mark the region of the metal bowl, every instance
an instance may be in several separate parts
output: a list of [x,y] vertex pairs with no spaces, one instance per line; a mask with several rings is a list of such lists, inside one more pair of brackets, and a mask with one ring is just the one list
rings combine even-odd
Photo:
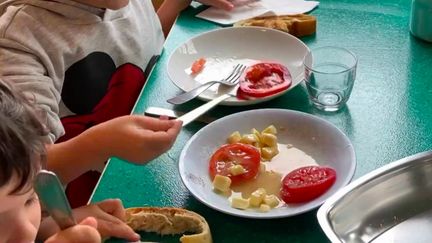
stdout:
[[413,243],[432,242],[432,204],[432,151],[417,154],[388,164],[365,175],[343,188],[328,199],[319,209],[317,215],[319,223],[328,238],[333,242],[361,243],[365,242],[382,243],[408,242]]

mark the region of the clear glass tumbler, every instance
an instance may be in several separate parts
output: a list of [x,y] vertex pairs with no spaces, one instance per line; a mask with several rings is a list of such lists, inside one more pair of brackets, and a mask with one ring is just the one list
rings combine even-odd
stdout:
[[346,103],[350,96],[356,75],[357,59],[355,55],[351,51],[338,47],[329,46],[317,48],[311,51],[304,57],[305,81],[309,96],[314,106],[319,109],[326,111],[337,111]]

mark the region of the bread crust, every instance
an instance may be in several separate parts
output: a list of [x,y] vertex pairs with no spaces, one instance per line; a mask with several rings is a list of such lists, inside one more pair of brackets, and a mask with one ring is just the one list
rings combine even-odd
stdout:
[[269,28],[278,30],[289,33],[295,36],[300,37],[313,34],[316,32],[317,21],[315,16],[304,14],[299,14],[295,15],[288,15],[276,16],[258,17],[252,18],[240,21],[235,23],[233,27],[252,26],[256,26]]
[[[126,209],[126,222],[133,230],[137,231],[154,232],[162,235],[175,234],[184,234],[180,238],[180,242],[185,243],[212,243],[212,239],[210,229],[205,219],[200,215],[194,212],[182,208],[162,207],[138,207],[136,208],[130,208]],[[184,233],[193,233],[186,235]]]

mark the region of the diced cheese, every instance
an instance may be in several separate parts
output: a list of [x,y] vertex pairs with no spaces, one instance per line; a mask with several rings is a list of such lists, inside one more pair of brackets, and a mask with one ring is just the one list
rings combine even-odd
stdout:
[[274,195],[266,195],[264,198],[264,203],[268,205],[272,208],[273,208],[279,205],[279,199]]
[[247,144],[251,144],[251,145],[255,144],[259,142],[259,140],[257,136],[253,134],[244,134],[240,140],[239,142],[242,143]]
[[220,175],[217,175],[214,177],[213,184],[214,189],[219,190],[217,191],[225,192],[230,190],[231,180],[229,177],[224,176]]
[[235,176],[238,175],[246,173],[246,171],[242,165],[233,165],[233,166],[229,168],[231,169],[229,169],[231,174]]
[[261,136],[260,132],[256,129],[254,127],[251,131],[251,133],[255,135],[258,139],[259,140]]
[[270,160],[279,153],[278,149],[275,145],[275,147],[262,147],[261,150],[261,156],[264,161],[268,161]]
[[239,197],[234,197],[233,199],[232,197],[231,205],[233,208],[242,209],[247,209],[249,206],[249,201],[250,200]]
[[263,212],[267,212],[271,210],[271,207],[269,205],[265,204],[261,204],[259,207],[259,211]]
[[262,131],[262,133],[264,133],[277,134],[277,130],[275,126],[273,125],[271,125],[269,126]]
[[266,195],[266,192],[264,188],[260,188],[258,189],[252,193],[249,199],[250,206],[255,207],[259,207],[263,201]]
[[234,132],[228,137],[227,142],[231,144],[234,143],[236,143],[240,141],[242,137],[240,133],[238,132],[240,131],[236,131]]
[[274,134],[268,133],[262,133],[261,136],[261,143],[267,146],[271,147],[275,147],[277,144],[277,138]]

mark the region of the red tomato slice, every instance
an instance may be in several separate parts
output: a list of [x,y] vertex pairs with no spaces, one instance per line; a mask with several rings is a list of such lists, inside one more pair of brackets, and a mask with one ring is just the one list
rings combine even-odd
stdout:
[[[230,144],[222,145],[212,156],[210,160],[209,167],[209,171],[212,181],[217,174],[229,177],[232,181],[232,184],[247,180],[252,179],[256,176],[259,170],[260,160],[260,154],[257,148],[253,147],[254,146],[239,143]],[[238,165],[242,165],[246,172],[246,173],[234,176],[230,172],[230,168],[234,165]]]
[[336,180],[336,171],[330,167],[314,166],[305,166],[297,169],[287,174],[284,178],[282,182],[281,197],[285,203],[302,203],[310,201],[318,197],[324,193],[333,185]]
[[277,63],[258,63],[247,68],[240,80],[240,94],[244,93],[244,96],[248,96],[257,98],[269,96],[280,92],[286,89],[291,85],[292,81],[291,75],[289,71],[286,67],[281,64]]
[[203,58],[200,58],[195,61],[194,62],[191,67],[191,71],[193,71],[190,73],[195,74],[201,72],[204,67],[204,66],[206,62],[207,61]]

